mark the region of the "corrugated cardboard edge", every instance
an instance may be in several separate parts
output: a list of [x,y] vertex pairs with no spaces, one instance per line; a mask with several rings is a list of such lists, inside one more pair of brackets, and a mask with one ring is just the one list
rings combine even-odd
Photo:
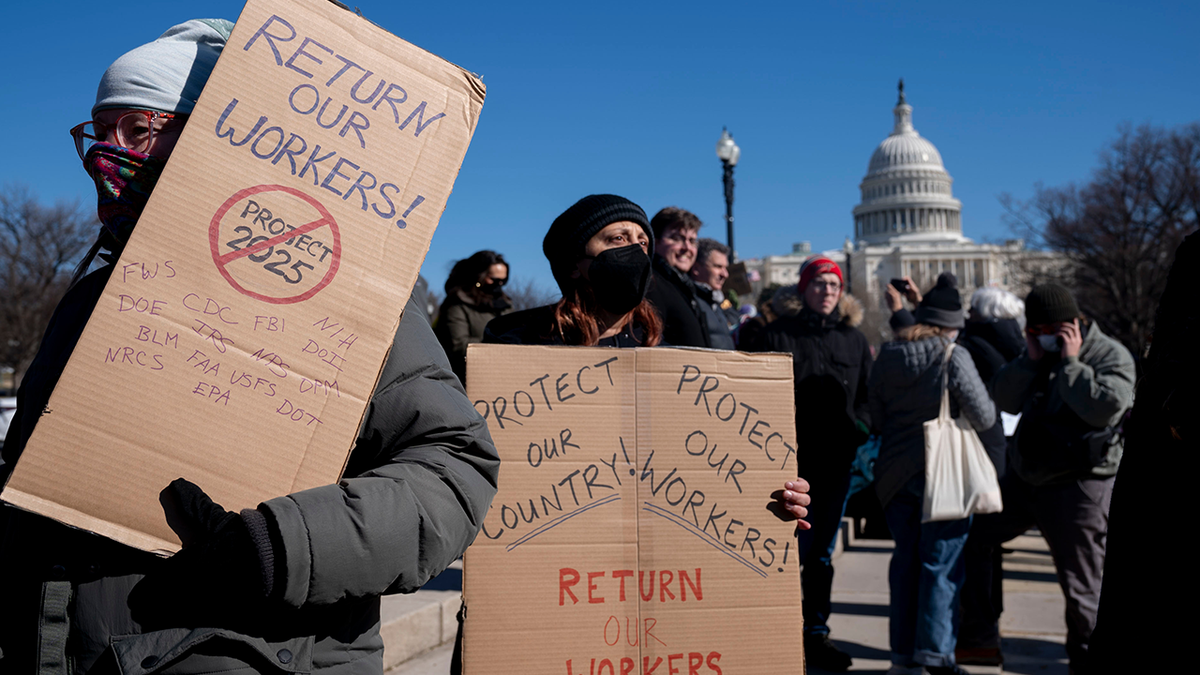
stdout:
[[[459,82],[466,84],[470,103],[467,117],[468,125],[468,144],[463,153],[464,161],[480,117],[486,94],[486,86],[478,76],[450,61],[416,45],[377,24],[338,0],[327,0],[332,4],[346,11],[346,16],[351,17],[342,25],[348,29],[361,27],[348,22],[356,20],[362,21],[368,30],[378,31],[401,41],[419,51],[427,58],[442,62],[444,66],[422,74],[450,88],[456,89]],[[392,343],[387,350],[375,378],[372,388],[372,393],[377,388],[395,343],[394,336]],[[393,337],[398,330],[413,289],[410,289],[401,306],[401,311],[391,329]],[[359,419],[358,427],[360,435],[370,409],[370,398]],[[353,444],[344,461],[338,477],[344,477],[353,449]],[[421,256],[421,264],[417,266],[418,276],[429,250],[427,246]],[[463,164],[460,160],[458,170],[455,174],[455,182]],[[438,221],[444,213],[444,209],[438,216]],[[450,194],[454,194],[452,184]],[[436,237],[436,224],[434,233]]]
[[[4,492],[5,502],[21,509],[47,517],[74,529],[84,529],[94,532],[103,532],[105,536],[123,544],[163,556],[169,555],[177,551],[179,547],[175,543],[151,536],[63,506],[57,503],[17,490],[9,489]],[[66,514],[72,514],[72,523],[65,520]]]
[[[351,29],[365,29],[379,32],[404,42],[420,52],[426,58],[435,60],[450,67],[431,68],[429,72],[422,72],[423,76],[427,77],[449,88],[457,88],[458,82],[467,83],[470,94],[471,108],[469,119],[469,136],[473,136],[486,95],[486,87],[479,77],[470,71],[446,59],[407,41],[402,37],[380,26],[364,16],[350,9],[350,7],[336,0],[326,0],[344,11],[346,20],[337,22],[349,32],[357,32]],[[355,20],[363,22],[357,25],[350,22]]]

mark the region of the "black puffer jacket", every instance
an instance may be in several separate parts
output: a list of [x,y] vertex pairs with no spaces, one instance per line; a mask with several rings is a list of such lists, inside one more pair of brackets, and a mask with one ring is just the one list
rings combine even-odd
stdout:
[[674,346],[711,347],[707,322],[702,312],[693,282],[684,274],[670,266],[661,256],[655,255],[653,261],[653,271],[646,297],[654,306],[664,325],[663,341]]
[[[138,624],[129,603],[130,592],[142,577],[164,563],[158,557],[8,506],[0,507],[0,672],[73,674],[111,672],[127,675],[233,673],[320,673],[328,675],[380,675],[383,669],[379,595],[414,591],[456,559],[474,539],[495,494],[499,460],[485,423],[470,404],[433,335],[422,307],[409,300],[341,482],[265,501],[258,509],[269,517],[285,572],[277,575],[281,598],[269,601],[247,597],[245,603],[172,604],[161,599],[155,627]],[[61,302],[21,387],[18,410],[0,461],[0,481],[8,479],[111,273],[109,265],[85,277]],[[223,617],[213,622],[199,622],[195,617]]]
[[794,286],[777,292],[772,304],[779,317],[758,335],[747,351],[792,353],[793,363],[797,430],[801,437],[815,442],[820,451],[799,456],[801,476],[809,468],[840,470],[849,467],[855,448],[868,438],[855,422],[862,422],[864,428],[871,426],[866,387],[872,359],[867,339],[857,328],[863,317],[862,305],[849,294],[843,297],[831,315],[823,316],[805,307]]

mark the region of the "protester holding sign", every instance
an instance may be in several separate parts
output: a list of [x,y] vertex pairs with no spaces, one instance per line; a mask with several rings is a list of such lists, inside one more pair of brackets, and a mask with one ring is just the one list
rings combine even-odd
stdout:
[[[495,493],[498,460],[487,429],[452,374],[421,308],[410,299],[341,482],[269,500],[256,508],[231,513],[213,502],[201,487],[181,478],[161,488],[167,521],[183,541],[183,549],[168,560],[6,505],[0,508],[0,577],[4,586],[0,626],[0,670],[6,673],[190,672],[195,673],[261,672],[274,668],[295,672],[382,673],[383,665],[378,616],[381,593],[414,591],[458,557],[473,539]],[[96,182],[102,228],[98,241],[80,267],[80,276],[58,307],[19,392],[19,406],[0,463],[0,484],[9,478],[62,373],[233,27],[225,20],[192,20],[169,29],[162,37],[121,57],[104,73],[90,121],[73,129],[84,167]],[[92,451],[102,452],[103,444],[140,411],[122,409],[122,400],[97,401]],[[83,276],[93,256],[102,250],[103,267]],[[271,452],[272,448],[244,447],[244,453]]]
[[867,339],[856,327],[864,317],[860,302],[844,292],[842,273],[836,262],[814,255],[802,265],[798,286],[778,290],[772,302],[780,317],[765,328],[748,350],[792,353],[793,359],[797,430],[805,439],[798,454],[799,472],[811,481],[818,507],[807,517],[813,528],[799,535],[806,660],[822,669],[840,672],[851,667],[851,658],[831,643],[828,620],[832,610],[831,597],[833,576],[832,555],[850,483],[850,467],[856,448],[868,439],[867,380],[872,360]]
[[[659,345],[662,339],[662,323],[651,304],[645,299],[654,247],[649,221],[640,206],[617,195],[589,195],[571,206],[553,222],[543,242],[543,249],[563,296],[556,304],[506,315],[487,324],[484,343],[535,345],[599,346],[627,348]],[[804,479],[797,478],[786,482],[778,494],[778,504],[793,517],[801,519],[807,515],[809,485]],[[456,649],[452,673],[459,673],[460,650]],[[799,529],[807,529],[809,523],[798,519]]]
[[663,324],[645,297],[650,278],[650,255],[654,254],[646,215],[640,207],[627,199],[614,195],[591,195],[580,200],[555,219],[543,242],[543,249],[563,298],[557,303],[504,316],[488,324],[484,342],[512,344],[551,344],[618,347],[656,346],[662,342]]
[[512,312],[512,301],[503,291],[509,277],[509,267],[503,256],[491,250],[481,250],[455,263],[444,287],[446,296],[440,308],[435,327],[435,333],[447,354],[455,373],[465,387],[466,377],[465,361],[467,344],[481,342],[486,324],[498,316]]
[[[543,249],[564,297],[556,304],[506,315],[488,323],[484,343],[627,347],[660,345],[662,324],[645,298],[654,246],[649,221],[640,206],[617,195],[591,195],[580,200],[555,219],[543,242]],[[797,519],[808,516],[809,484],[803,478],[786,482],[778,498],[781,505]],[[798,520],[797,527],[802,530],[812,527],[806,520]]]
[[868,388],[872,420],[883,441],[875,467],[876,489],[896,545],[889,568],[891,675],[967,675],[955,662],[958,603],[964,572],[962,553],[972,519],[922,522],[925,481],[926,445],[924,423],[938,417],[946,381],[953,417],[963,416],[976,431],[989,428],[995,423],[996,409],[966,349],[954,349],[947,362],[946,352],[966,323],[958,290],[945,285],[926,293],[914,315],[917,324],[901,329],[897,340],[883,345],[871,374]]

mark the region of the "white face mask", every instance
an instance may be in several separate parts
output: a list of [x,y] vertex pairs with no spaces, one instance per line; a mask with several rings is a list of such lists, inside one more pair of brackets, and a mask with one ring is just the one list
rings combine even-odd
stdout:
[[1058,336],[1056,335],[1039,335],[1038,338],[1039,343],[1043,350],[1050,352],[1059,352],[1061,349]]

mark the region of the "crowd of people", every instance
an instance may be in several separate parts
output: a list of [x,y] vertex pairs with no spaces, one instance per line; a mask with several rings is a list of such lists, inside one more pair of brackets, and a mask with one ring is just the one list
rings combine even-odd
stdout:
[[[556,304],[514,313],[475,326],[466,341],[623,347],[663,345],[792,354],[797,429],[802,441],[797,470],[810,486],[806,529],[798,531],[806,661],[835,673],[849,669],[853,660],[830,639],[832,553],[844,512],[855,453],[875,433],[881,441],[874,467],[874,487],[896,546],[889,569],[892,675],[964,673],[957,663],[1001,664],[999,620],[1002,609],[1000,545],[1036,526],[1048,541],[1066,601],[1067,649],[1073,673],[1086,673],[1089,638],[1095,626],[1104,557],[1108,504],[1122,452],[1121,423],[1132,405],[1135,370],[1132,354],[1082,314],[1069,290],[1053,283],[1035,286],[1024,300],[994,286],[976,289],[966,310],[954,274],[944,273],[923,294],[911,277],[885,287],[895,339],[874,351],[859,328],[865,311],[848,291],[839,265],[818,255],[803,262],[798,285],[778,289],[749,322],[723,295],[731,251],[720,243],[699,237],[700,218],[678,207],[663,208],[647,223],[641,209],[616,195],[589,195],[552,223],[543,247],[564,297]],[[937,417],[944,390],[949,392],[952,414],[974,428],[1000,479],[1004,511],[948,521],[922,521],[926,486],[924,423]],[[478,263],[467,285],[485,286],[492,271]],[[440,328],[443,321],[462,322],[453,314],[437,318],[440,334],[462,332]],[[458,263],[497,258],[484,250]],[[451,355],[460,343],[443,342]]]
[[[434,327],[411,300],[344,475],[341,483],[272,500],[239,513],[227,512],[182,478],[164,489],[196,531],[179,554],[165,561],[27,512],[0,506],[0,542],[16,555],[0,554],[5,609],[0,614],[0,668],[7,672],[150,672],[161,654],[171,654],[178,672],[253,672],[262,657],[284,663],[302,655],[312,672],[379,673],[382,669],[378,616],[380,594],[414,590],[460,555],[476,535],[496,489],[498,458],[485,424],[464,395],[466,345],[473,343],[623,347],[683,346],[792,354],[799,444],[797,478],[786,482],[778,500],[798,521],[806,660],[825,670],[846,671],[852,659],[830,639],[832,556],[857,450],[873,435],[880,438],[874,487],[896,545],[889,569],[891,674],[964,674],[958,662],[1000,663],[1000,545],[1036,525],[1048,541],[1066,601],[1067,648],[1073,674],[1094,672],[1087,659],[1099,601],[1109,502],[1123,447],[1123,422],[1133,402],[1134,357],[1081,312],[1069,290],[1053,284],[1036,285],[1023,301],[995,287],[975,290],[966,311],[954,275],[944,274],[923,293],[911,279],[886,287],[895,339],[875,350],[859,328],[864,312],[835,261],[816,255],[803,263],[798,284],[760,298],[756,311],[741,313],[724,293],[732,252],[715,240],[698,238],[703,223],[692,212],[668,206],[649,219],[642,207],[617,195],[584,196],[549,224],[542,247],[562,296],[556,303],[517,311],[504,290],[510,270],[502,254],[481,250],[454,265]],[[120,58],[104,75],[90,121],[73,130],[81,157],[100,194],[102,232],[57,312],[21,387],[19,406],[0,461],[2,483],[23,450],[232,26],[228,22],[194,19]],[[1000,478],[1003,512],[953,520],[924,522],[926,422],[937,417],[945,390],[954,414],[977,432]],[[345,550],[372,552],[346,565]],[[87,271],[99,251],[103,265]]]

